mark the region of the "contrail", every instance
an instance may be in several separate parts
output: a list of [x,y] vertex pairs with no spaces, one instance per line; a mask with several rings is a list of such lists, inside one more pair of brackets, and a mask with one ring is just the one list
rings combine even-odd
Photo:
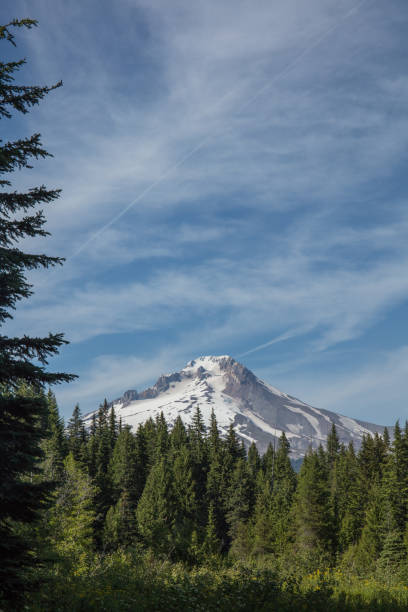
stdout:
[[[102,234],[110,227],[114,224],[132,208],[146,195],[162,182],[173,172],[181,166],[199,150],[203,147],[212,136],[211,132],[205,137],[194,147],[161,175],[147,187],[132,201],[98,230],[94,233],[72,253],[68,260],[77,256],[94,240]],[[234,112],[235,114],[240,113],[254,102],[258,98],[275,84],[277,81],[285,76],[309,53],[314,49],[333,32],[337,29],[355,13],[359,11],[362,6],[368,0],[362,0],[351,9],[335,24],[329,27],[308,46],[293,60],[288,64]],[[226,98],[238,88],[234,88],[222,96],[214,106],[218,106]]]
[[273,339],[267,342],[257,346],[242,353],[237,356],[239,357],[243,357],[268,347],[272,345],[289,339],[295,336],[306,332],[308,328],[302,327],[298,328],[295,328],[287,331]]

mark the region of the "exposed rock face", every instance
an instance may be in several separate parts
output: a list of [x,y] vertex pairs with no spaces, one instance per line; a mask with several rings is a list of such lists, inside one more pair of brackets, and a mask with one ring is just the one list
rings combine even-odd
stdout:
[[[122,397],[112,403],[118,416],[122,417],[122,423],[135,427],[149,418],[154,418],[162,412],[171,426],[179,415],[188,426],[198,405],[207,424],[213,409],[221,431],[225,433],[232,422],[237,435],[248,445],[255,440],[260,452],[264,452],[270,442],[276,441],[284,431],[290,443],[292,456],[295,459],[303,456],[310,445],[317,447],[320,443],[324,444],[332,424],[335,423],[341,442],[348,444],[351,440],[358,449],[364,434],[382,433],[385,427],[360,421],[325,410],[315,408],[263,382],[244,366],[228,356],[205,356],[189,362],[180,372],[160,376],[155,385],[139,393],[134,390],[126,391]],[[84,419],[91,421],[91,414]]]

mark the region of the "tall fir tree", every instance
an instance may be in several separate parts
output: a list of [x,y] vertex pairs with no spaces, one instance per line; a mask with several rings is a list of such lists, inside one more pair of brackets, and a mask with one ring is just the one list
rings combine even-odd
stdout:
[[[25,336],[11,338],[0,334],[0,559],[0,596],[7,600],[22,594],[21,571],[30,564],[30,545],[15,533],[14,524],[29,524],[35,520],[43,503],[45,488],[44,484],[26,476],[36,472],[42,458],[41,443],[43,433],[38,425],[46,415],[46,401],[41,390],[43,386],[73,379],[71,375],[46,371],[47,359],[56,353],[65,342],[62,334],[56,333],[44,338]],[[48,235],[44,228],[45,218],[41,210],[34,211],[36,206],[50,203],[59,196],[59,190],[47,189],[44,185],[21,192],[11,189],[11,182],[8,175],[16,170],[29,169],[33,159],[45,158],[49,155],[42,145],[39,133],[28,137],[6,142],[0,141],[0,186],[0,325],[12,317],[11,312],[20,300],[27,298],[33,293],[25,272],[39,268],[48,268],[62,263],[62,258],[24,252],[16,246],[22,239]],[[15,74],[27,63],[23,60],[0,63],[0,119],[9,120],[15,112],[25,114],[61,83],[50,87],[20,85],[15,83]],[[15,44],[13,28],[31,28],[38,23],[29,19],[15,20],[0,27],[0,44]],[[35,392],[30,394],[20,393],[21,382],[31,386]]]
[[152,548],[155,552],[169,555],[173,554],[175,549],[174,536],[174,529],[176,514],[173,491],[172,474],[170,466],[166,457],[163,457],[153,465],[148,476],[145,487],[137,508],[137,516],[138,528],[147,545]]
[[364,509],[361,503],[361,492],[359,484],[359,467],[353,445],[351,441],[347,449],[343,449],[338,458],[335,465],[335,473],[332,479],[332,484],[331,497],[336,496],[335,504],[337,509],[337,532],[339,552],[344,552],[347,548],[356,544],[360,536],[364,517]]
[[41,445],[44,453],[44,460],[41,465],[42,473],[42,477],[48,480],[56,483],[61,481],[63,470],[63,465],[66,454],[66,442],[64,432],[64,424],[59,414],[58,408],[55,396],[53,392],[49,390],[47,396],[47,417],[45,425],[45,430],[47,434]]
[[315,551],[319,553],[324,551],[333,552],[333,522],[330,505],[328,477],[326,459],[324,452],[318,450],[309,452],[304,459],[299,475],[298,487],[296,494],[295,513],[297,529],[296,540],[297,548],[302,552],[308,552]]
[[69,453],[64,462],[64,470],[62,482],[54,494],[54,502],[49,512],[50,539],[58,551],[69,559],[75,564],[84,556],[92,551],[94,543],[94,526],[95,518],[94,501],[96,493],[94,484],[82,465],[74,459],[73,454]]
[[[67,427],[67,443],[68,451],[72,453],[76,461],[81,461],[85,462],[87,455],[86,448],[88,437],[81,413],[79,405],[76,403],[72,416],[68,422]],[[94,429],[96,429],[96,421],[95,423]]]

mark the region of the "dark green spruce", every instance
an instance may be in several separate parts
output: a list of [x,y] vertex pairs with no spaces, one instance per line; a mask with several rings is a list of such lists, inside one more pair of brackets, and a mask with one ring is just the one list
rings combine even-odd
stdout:
[[[43,388],[51,384],[70,381],[73,377],[69,374],[48,372],[47,359],[56,354],[65,341],[61,333],[51,333],[46,337],[40,338],[24,334],[18,337],[0,336],[0,571],[0,597],[8,601],[20,599],[28,583],[27,568],[35,562],[36,556],[27,534],[29,525],[34,525],[50,486],[38,476],[44,451],[48,453],[43,464],[47,475],[53,481],[61,475],[62,465],[57,446],[61,435],[61,427],[52,408],[48,404]],[[44,214],[38,206],[49,205],[59,197],[59,189],[48,189],[43,185],[24,191],[13,190],[10,175],[17,170],[28,171],[35,160],[48,157],[49,153],[43,148],[39,133],[12,141],[0,141],[0,326],[10,319],[19,301],[30,297],[32,289],[26,278],[27,271],[39,268],[49,268],[63,263],[61,258],[25,252],[17,246],[26,237],[33,238],[46,236]],[[0,119],[7,122],[16,113],[26,113],[61,83],[51,86],[22,85],[15,82],[16,74],[25,64],[25,59],[0,63]],[[13,20],[0,28],[0,42],[2,46],[10,44],[15,45],[14,34],[16,28],[31,28],[37,24],[33,19]],[[48,442],[44,441],[44,423],[49,436]]]

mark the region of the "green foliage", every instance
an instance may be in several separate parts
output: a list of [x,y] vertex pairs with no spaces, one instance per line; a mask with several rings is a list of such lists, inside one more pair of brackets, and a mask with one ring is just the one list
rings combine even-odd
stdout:
[[67,425],[67,445],[68,451],[71,451],[76,461],[80,461],[85,462],[87,454],[86,452],[87,434],[82,418],[81,412],[78,403],[74,409],[72,416]]
[[64,471],[61,485],[57,488],[54,494],[54,502],[48,514],[49,534],[50,540],[58,552],[76,563],[92,550],[94,539],[94,526],[95,518],[94,501],[96,490],[89,476],[79,462],[75,461],[71,452],[64,461]]
[[63,473],[63,464],[66,453],[66,442],[64,434],[64,425],[59,413],[55,396],[50,389],[47,395],[47,417],[43,427],[48,436],[43,440],[41,445],[45,459],[41,466],[42,476],[43,479],[57,483],[61,481]]
[[319,551],[323,550],[333,552],[333,519],[330,506],[328,475],[325,462],[325,458],[322,452],[312,452],[305,457],[300,471],[295,506],[295,514],[297,526],[296,542],[298,549]]
[[145,540],[146,544],[152,548],[155,552],[168,554],[173,551],[174,545],[174,540],[173,529],[176,517],[174,499],[171,470],[166,458],[162,458],[152,468],[147,479],[145,487],[137,508],[137,518],[139,531]]
[[116,504],[110,507],[107,513],[104,527],[103,540],[104,548],[108,550],[115,549],[122,546],[129,546],[134,540],[137,533],[137,528],[134,504],[128,490],[123,490]]
[[73,573],[59,566],[52,575],[39,575],[40,583],[47,579],[47,585],[29,598],[25,608],[28,612],[42,612],[49,609],[58,612],[87,612],[135,610],[139,612],[148,612],[166,610],[173,612],[184,610],[194,612],[228,612],[232,610],[240,612],[292,612],[296,610],[307,612],[405,612],[408,606],[408,588],[401,582],[391,587],[373,579],[363,580],[350,579],[339,571],[323,569],[296,579],[283,578],[275,566],[247,564],[205,566],[198,568],[191,568],[142,555],[136,548],[102,557],[96,556]]

